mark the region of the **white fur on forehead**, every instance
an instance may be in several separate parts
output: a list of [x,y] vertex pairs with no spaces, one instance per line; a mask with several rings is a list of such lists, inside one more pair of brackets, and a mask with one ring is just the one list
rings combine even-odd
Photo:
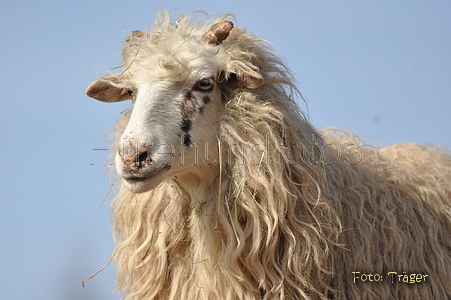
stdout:
[[146,76],[165,77],[170,80],[185,80],[196,61],[211,57],[215,60],[208,63],[215,63],[219,69],[223,68],[232,60],[240,60],[257,64],[255,57],[262,48],[261,39],[246,34],[244,29],[240,27],[233,28],[228,38],[218,45],[210,45],[201,41],[201,37],[214,23],[231,19],[232,15],[225,15],[215,19],[206,20],[205,18],[194,19],[192,15],[184,16],[175,21],[171,20],[169,15],[165,12],[158,16],[154,26],[145,31],[143,36],[139,35],[136,39],[132,38],[123,50],[124,69],[133,77],[140,76]]

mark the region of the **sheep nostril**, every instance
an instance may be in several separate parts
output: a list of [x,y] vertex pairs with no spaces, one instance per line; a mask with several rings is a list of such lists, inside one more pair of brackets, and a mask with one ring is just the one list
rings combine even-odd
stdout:
[[124,153],[121,151],[118,152],[119,156],[121,157],[123,162],[128,168],[135,169],[140,168],[144,163],[151,162],[152,160],[147,150],[143,149],[142,149],[137,152],[135,151]]
[[150,157],[148,156],[148,152],[146,151],[142,151],[144,152],[140,152],[139,156],[138,154],[138,158],[137,160],[138,162],[142,162],[151,161]]

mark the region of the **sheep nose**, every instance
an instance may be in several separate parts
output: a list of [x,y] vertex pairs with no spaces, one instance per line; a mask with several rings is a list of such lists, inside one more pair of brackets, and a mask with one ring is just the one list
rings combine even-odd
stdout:
[[121,156],[123,162],[126,168],[128,168],[132,170],[137,170],[146,162],[150,162],[152,161],[147,150],[147,148],[141,147],[140,148],[130,149],[129,151],[125,151],[121,148],[118,152],[119,156]]

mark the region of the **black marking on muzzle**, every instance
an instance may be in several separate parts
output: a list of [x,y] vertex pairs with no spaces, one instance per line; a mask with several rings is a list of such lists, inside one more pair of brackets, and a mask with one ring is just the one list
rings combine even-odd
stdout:
[[181,142],[183,146],[187,147],[191,146],[191,137],[189,133],[192,128],[192,123],[191,118],[199,108],[199,103],[196,98],[190,90],[184,96],[181,108],[182,121],[181,122],[180,127],[182,131],[181,138]]
[[189,147],[191,144],[191,137],[189,133],[192,127],[192,123],[190,119],[183,117],[182,120],[181,125],[181,129],[183,132],[181,136],[181,142],[185,147]]
[[181,141],[183,145],[183,146],[188,147],[191,145],[191,137],[189,133],[182,133],[181,137]]
[[188,133],[191,129],[192,127],[192,123],[190,119],[183,117],[182,120],[181,124],[181,128],[184,133]]

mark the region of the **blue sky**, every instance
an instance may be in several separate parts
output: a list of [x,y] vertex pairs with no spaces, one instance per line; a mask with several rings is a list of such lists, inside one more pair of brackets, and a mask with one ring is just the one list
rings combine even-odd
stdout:
[[235,23],[272,42],[280,55],[292,69],[307,103],[310,120],[318,128],[333,126],[352,130],[370,143],[383,146],[399,142],[438,143],[451,147],[451,1],[288,1],[186,1],[182,2],[170,1],[19,1],[2,1],[0,13],[1,52],[0,153],[0,244],[0,299],[31,300],[69,300],[120,299],[114,288],[114,267],[110,266],[82,288],[81,282],[107,263],[113,247],[108,202],[109,177],[103,166],[108,151],[92,151],[102,147],[105,134],[129,103],[105,104],[89,98],[84,94],[85,87],[102,73],[120,65],[120,53],[122,40],[132,30],[143,29],[152,25],[158,8],[166,8],[172,15],[200,10],[210,13],[231,13],[235,15]]

